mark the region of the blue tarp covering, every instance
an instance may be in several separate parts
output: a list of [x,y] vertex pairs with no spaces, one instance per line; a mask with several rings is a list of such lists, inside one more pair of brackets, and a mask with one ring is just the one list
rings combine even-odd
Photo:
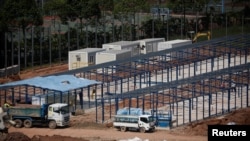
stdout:
[[78,78],[73,75],[61,75],[59,76],[54,76],[40,77],[36,77],[29,79],[13,82],[8,83],[0,85],[0,89],[3,88],[7,88],[16,86],[25,85],[43,88],[44,89],[48,89],[57,91],[64,92],[71,90],[82,88],[86,87],[90,85],[102,83],[97,81],[82,78]]
[[142,115],[143,113],[142,109],[140,108],[122,108],[124,109],[120,109],[117,111],[117,115]]

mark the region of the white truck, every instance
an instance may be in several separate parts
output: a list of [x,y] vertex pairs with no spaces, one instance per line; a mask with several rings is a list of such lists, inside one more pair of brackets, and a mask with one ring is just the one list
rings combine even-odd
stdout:
[[113,127],[114,127],[123,132],[127,131],[128,130],[136,130],[141,132],[144,133],[147,131],[151,131],[151,132],[155,131],[155,123],[154,118],[150,115],[115,115],[114,118]]

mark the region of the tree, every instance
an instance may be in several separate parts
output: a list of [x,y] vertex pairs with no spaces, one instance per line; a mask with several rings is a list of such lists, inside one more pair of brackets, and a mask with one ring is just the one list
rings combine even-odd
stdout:
[[5,67],[5,56],[8,54],[5,54],[5,33],[7,30],[7,24],[4,19],[3,11],[3,7],[4,1],[0,1],[0,68]]
[[23,1],[17,0],[5,0],[4,3],[4,4],[1,10],[1,18],[4,22],[5,23],[1,24],[6,26],[8,30],[16,28],[17,29],[21,28],[22,30],[24,42],[25,47],[24,45],[25,52],[24,50],[25,64],[25,68],[27,63],[26,58],[26,39],[25,41],[26,35],[26,28],[29,26],[35,26],[42,25],[43,21],[43,19],[38,7],[35,1],[33,0],[21,0]]
[[[67,3],[68,7],[70,7],[66,10],[70,10],[63,16],[65,16],[69,19],[79,19],[80,23],[80,36],[83,36],[83,21],[85,18],[86,27],[92,24],[93,25],[97,28],[97,22],[100,18],[101,17],[100,2],[99,0],[68,0]],[[86,31],[86,46],[88,46],[88,31]],[[97,39],[95,39],[96,41],[97,43]],[[97,37],[96,35],[95,37]]]
[[83,19],[89,20],[95,18],[100,18],[101,14],[100,8],[99,6],[99,2],[95,0],[66,0],[65,3],[64,10],[60,10],[59,9],[58,14],[64,22],[65,21],[69,20],[73,21],[77,19],[79,19],[81,23]]
[[36,25],[34,26],[41,25],[42,25],[43,21],[43,19],[38,7],[35,1],[33,0],[21,0],[23,1],[17,0],[6,0],[6,2],[3,7],[2,15],[4,16],[4,19],[9,26],[8,27],[12,26],[17,27],[21,27],[23,31],[24,34],[25,32],[25,28],[30,25]]
[[113,28],[113,18],[107,18],[109,17],[113,17],[112,15],[114,14],[112,13],[114,9],[114,4],[113,0],[99,0],[100,2],[99,1],[99,6],[101,10],[101,19],[99,20],[102,27],[103,35],[103,43],[106,43],[107,41],[107,37],[109,37],[109,33],[106,31],[106,27],[108,27],[105,25],[112,24],[112,30]]
[[[161,20],[159,19],[157,19],[153,21],[153,19],[151,19],[142,23],[142,27],[141,27],[145,34],[145,38],[149,38],[153,36],[153,37],[158,38],[164,37],[165,35],[164,25],[163,25]],[[154,24],[154,26],[151,25]],[[153,33],[154,35],[151,34]]]
[[51,0],[47,2],[46,2],[44,6],[44,10],[46,15],[56,16],[60,16],[64,15],[65,11],[67,11],[66,0]]
[[0,33],[3,34],[7,28],[7,22],[6,24],[4,17],[5,19],[4,14],[3,8],[4,2],[5,1],[0,1]]
[[80,30],[80,36],[84,35],[83,34],[83,27],[84,21],[83,21],[85,18],[85,21],[92,24],[101,17],[100,2],[100,0],[51,0],[45,4],[46,13],[53,13],[53,15],[55,15],[59,16],[62,23],[66,23],[70,21],[74,21],[79,20],[80,22],[79,27],[78,27]]
[[147,8],[147,1],[145,0],[120,0],[115,2],[114,13],[115,15],[119,15],[118,18],[121,14],[124,15],[120,18],[124,18],[124,17],[129,19],[130,21],[129,17],[124,16],[126,15],[130,15],[128,14],[132,15],[133,19],[132,28],[133,26],[132,32],[133,30],[132,34],[133,32],[132,36],[132,40],[135,40],[136,34],[135,30],[136,32],[135,25],[136,27],[135,21],[136,13],[144,10]]

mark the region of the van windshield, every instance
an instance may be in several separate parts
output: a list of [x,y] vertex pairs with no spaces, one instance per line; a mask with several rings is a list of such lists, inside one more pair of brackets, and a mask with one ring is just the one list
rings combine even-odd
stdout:
[[145,123],[149,123],[154,121],[154,118],[151,116],[147,117],[141,117],[140,120],[141,121]]
[[154,120],[155,119],[151,116],[148,117],[149,122],[153,122]]
[[140,120],[141,121],[145,123],[148,123],[148,119],[145,117],[141,117]]

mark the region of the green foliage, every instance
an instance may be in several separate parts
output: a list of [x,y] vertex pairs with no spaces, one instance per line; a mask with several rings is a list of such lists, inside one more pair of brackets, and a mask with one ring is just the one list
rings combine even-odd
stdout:
[[114,1],[112,0],[98,0],[100,1],[99,4],[101,10],[104,11],[113,11],[114,9]]
[[46,2],[44,6],[44,9],[45,15],[57,15],[61,17],[66,14],[68,10],[69,11],[67,6],[66,4],[66,0],[51,0],[47,2]]
[[147,1],[145,0],[120,0],[115,3],[114,12],[116,14],[122,13],[126,14],[131,13],[139,12],[143,10],[147,7]]
[[208,0],[176,0],[178,1],[174,0],[171,0],[168,5],[169,5],[171,9],[173,9],[174,12],[181,13],[189,11],[193,11],[191,12],[197,11],[201,12],[205,7],[205,5],[210,1]]
[[6,21],[4,15],[3,7],[4,3],[4,1],[0,1],[0,34],[2,32],[3,33],[7,28],[7,23],[4,21]]
[[[135,16],[137,12],[141,12],[147,8],[148,8],[146,0],[119,0],[121,1],[117,1],[113,4],[115,5],[113,13],[114,14],[116,19],[119,19],[122,23],[123,24],[122,26],[124,30],[124,23],[131,23],[132,20],[132,18],[134,22],[131,28],[132,34],[132,40],[135,40],[136,35],[135,26]],[[124,31],[123,29],[122,31]]]
[[26,27],[29,25],[40,25],[43,23],[43,19],[42,18],[41,13],[38,9],[36,2],[33,0],[21,0],[23,1],[17,0],[6,0],[6,1],[1,12],[2,13],[2,17],[5,21],[5,22],[9,24],[9,26],[13,26],[25,28]]
[[164,29],[163,31],[164,26],[161,20],[159,19],[153,20],[151,19],[147,21],[142,23],[142,25],[141,29],[144,31],[146,38],[151,38],[153,33],[154,33],[154,37],[164,37],[165,35]]
[[90,19],[94,17],[100,18],[101,14],[99,4],[99,2],[95,0],[53,0],[49,2],[45,6],[47,10],[50,11],[52,10],[64,20],[69,20],[73,21],[77,19],[77,18],[82,19]]

